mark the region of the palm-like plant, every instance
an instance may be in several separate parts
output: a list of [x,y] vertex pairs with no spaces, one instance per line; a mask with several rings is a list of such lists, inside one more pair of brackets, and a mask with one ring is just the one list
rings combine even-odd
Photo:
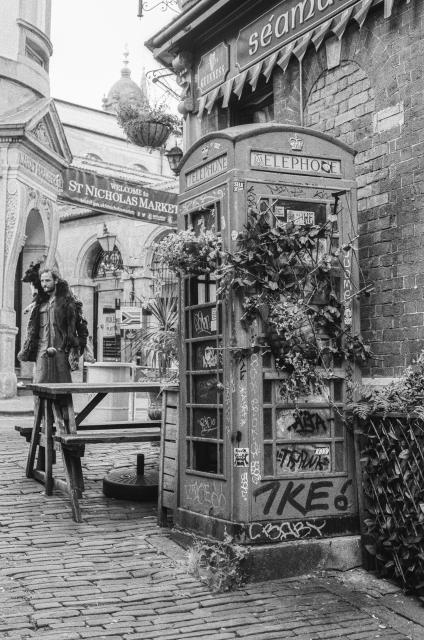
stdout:
[[158,377],[162,378],[169,375],[172,364],[177,362],[178,358],[177,324],[178,318],[177,298],[172,296],[164,296],[160,297],[156,297],[143,301],[143,308],[151,314],[154,320],[151,326],[138,330],[131,342],[131,350],[134,352],[141,350],[146,357],[151,357],[154,365],[156,368]]

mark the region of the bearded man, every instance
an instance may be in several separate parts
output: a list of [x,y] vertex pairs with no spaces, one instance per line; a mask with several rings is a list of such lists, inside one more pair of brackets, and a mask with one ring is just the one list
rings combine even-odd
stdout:
[[82,304],[72,293],[67,282],[59,277],[58,273],[53,269],[44,268],[40,272],[40,280],[39,287],[31,308],[26,337],[22,348],[18,355],[18,359],[23,362],[35,362],[34,383],[72,382],[71,371],[78,368],[79,357],[83,354],[87,341],[88,332],[87,323],[82,314]]

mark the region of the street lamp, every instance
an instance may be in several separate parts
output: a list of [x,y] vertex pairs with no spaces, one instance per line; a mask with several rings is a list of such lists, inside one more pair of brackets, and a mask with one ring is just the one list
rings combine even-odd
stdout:
[[167,158],[171,169],[175,175],[179,175],[180,169],[180,163],[183,156],[183,150],[177,146],[175,146],[169,150],[164,153]]
[[109,232],[105,223],[104,222],[102,233],[97,236],[97,239],[100,245],[102,252],[101,261],[101,265],[100,265],[104,272],[114,272],[119,268],[120,258],[119,252],[115,250],[117,236]]

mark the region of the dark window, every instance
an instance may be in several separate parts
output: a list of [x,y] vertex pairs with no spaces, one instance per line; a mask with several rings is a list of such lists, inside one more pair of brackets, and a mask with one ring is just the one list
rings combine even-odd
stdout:
[[244,124],[261,123],[270,122],[274,120],[274,101],[272,79],[266,84],[264,80],[258,83],[256,88],[253,92],[251,86],[247,84],[244,89],[240,101],[234,95],[230,103],[230,125],[235,126]]

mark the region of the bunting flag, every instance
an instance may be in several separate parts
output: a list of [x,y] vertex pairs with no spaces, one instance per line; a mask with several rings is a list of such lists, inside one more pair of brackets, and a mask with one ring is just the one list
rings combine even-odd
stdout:
[[210,114],[220,91],[220,86],[217,87],[207,94],[207,101],[205,107],[208,113],[209,114]]
[[280,53],[281,52],[277,51],[264,61],[264,65],[263,74],[265,78],[265,81],[268,82],[270,78],[278,57]]
[[302,61],[303,58],[311,40],[312,32],[308,32],[297,40],[293,50],[293,54],[298,58],[299,62]]
[[373,3],[373,0],[361,0],[363,1],[354,6],[354,13],[352,17],[358,24],[361,29],[365,20],[368,14],[370,8]]
[[[340,41],[350,20],[355,20],[361,29],[370,9],[373,4],[373,0],[361,0],[348,8],[334,18],[331,18],[316,28],[287,44],[250,68],[245,70],[199,98],[198,117],[201,118],[205,110],[210,113],[219,97],[222,96],[222,107],[227,109],[232,94],[240,99],[247,80],[255,92],[261,73],[267,82],[271,79],[272,72],[277,64],[285,74],[293,53],[301,62],[310,43],[313,42],[316,52],[321,47],[327,34],[331,31]],[[384,0],[384,17],[388,19],[391,15],[395,0]],[[406,0],[409,4],[410,0]]]
[[239,99],[240,99],[244,86],[247,76],[247,70],[246,70],[234,78],[234,82],[233,91],[238,98]]
[[255,65],[249,71],[249,83],[252,87],[252,91],[255,91],[259,77],[260,74],[262,69],[263,64],[263,60],[259,62]]
[[234,78],[232,78],[225,82],[223,86],[223,99],[222,106],[223,108],[227,108],[228,106],[232,91],[234,82]]
[[[316,29],[314,31],[311,38],[317,52],[320,47],[322,43],[330,28],[332,20],[331,18],[325,22]],[[373,2],[373,0],[368,1]]]
[[292,42],[285,46],[280,50],[280,55],[277,61],[277,65],[281,68],[283,72],[285,72],[287,68],[290,58],[294,48],[295,42]]
[[339,15],[334,18],[331,29],[336,36],[340,40],[345,30],[352,13],[354,7],[350,7],[344,11]]

